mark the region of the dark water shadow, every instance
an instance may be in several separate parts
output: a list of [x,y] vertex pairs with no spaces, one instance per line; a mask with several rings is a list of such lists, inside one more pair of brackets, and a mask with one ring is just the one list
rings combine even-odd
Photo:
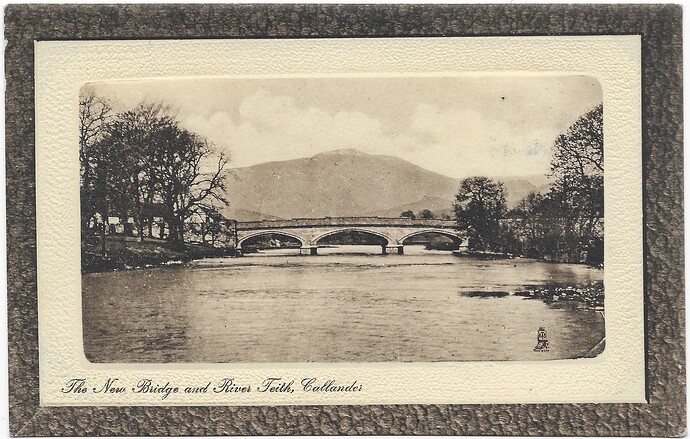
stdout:
[[468,297],[483,298],[500,298],[505,297],[510,295],[510,293],[506,291],[463,291],[458,294],[460,294]]

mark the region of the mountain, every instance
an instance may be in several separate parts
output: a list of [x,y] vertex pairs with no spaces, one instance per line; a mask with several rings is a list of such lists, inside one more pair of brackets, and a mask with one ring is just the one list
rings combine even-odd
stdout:
[[[243,221],[265,219],[336,216],[381,216],[398,217],[402,211],[411,210],[416,213],[426,208],[437,214],[449,213],[460,181],[419,167],[397,157],[366,154],[358,150],[346,149],[323,153],[307,158],[265,163],[234,169],[235,178],[229,178],[227,193],[231,205],[222,212],[226,217]],[[536,177],[534,181],[523,179],[504,179],[510,205],[518,201],[531,190],[538,188]]]
[[452,209],[452,204],[453,196],[449,199],[440,197],[426,196],[419,200],[409,203],[404,203],[389,209],[377,210],[367,213],[372,216],[389,217],[398,217],[400,213],[405,211],[410,210],[416,214],[422,210],[427,209],[433,212],[436,217],[440,217],[444,214],[451,215]]
[[223,215],[227,218],[231,218],[240,221],[272,220],[278,220],[282,218],[260,212],[239,208],[228,207],[223,210]]
[[545,194],[549,189],[549,182],[547,176],[537,175],[538,176],[516,177],[494,177],[494,179],[503,181],[507,205],[511,208],[514,207],[531,192],[535,192]]

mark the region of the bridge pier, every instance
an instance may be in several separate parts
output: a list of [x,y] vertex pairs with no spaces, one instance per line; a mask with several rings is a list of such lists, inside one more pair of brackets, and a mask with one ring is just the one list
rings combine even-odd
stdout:
[[382,246],[382,254],[386,254],[390,253],[394,254],[396,253],[401,255],[404,254],[404,246],[402,245],[385,245],[387,246]]
[[304,246],[300,247],[300,255],[301,255],[305,254],[314,256],[318,254],[317,251],[318,247],[316,246]]

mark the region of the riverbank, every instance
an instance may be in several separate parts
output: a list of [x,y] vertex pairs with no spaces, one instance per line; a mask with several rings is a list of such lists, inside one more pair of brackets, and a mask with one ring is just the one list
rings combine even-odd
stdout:
[[117,236],[106,237],[106,246],[107,258],[100,255],[97,248],[90,248],[82,254],[82,273],[90,273],[112,271],[176,264],[198,259],[229,256],[234,256],[234,249],[218,248],[196,244],[186,244],[183,249],[172,248],[169,242],[163,240],[146,238],[144,242],[139,242],[137,238]]

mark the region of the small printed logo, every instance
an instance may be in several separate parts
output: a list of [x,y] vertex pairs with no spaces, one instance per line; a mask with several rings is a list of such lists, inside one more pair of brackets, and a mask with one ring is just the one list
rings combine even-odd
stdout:
[[547,332],[544,327],[540,327],[538,331],[537,338],[537,344],[534,349],[534,352],[549,352],[549,343],[547,337]]

